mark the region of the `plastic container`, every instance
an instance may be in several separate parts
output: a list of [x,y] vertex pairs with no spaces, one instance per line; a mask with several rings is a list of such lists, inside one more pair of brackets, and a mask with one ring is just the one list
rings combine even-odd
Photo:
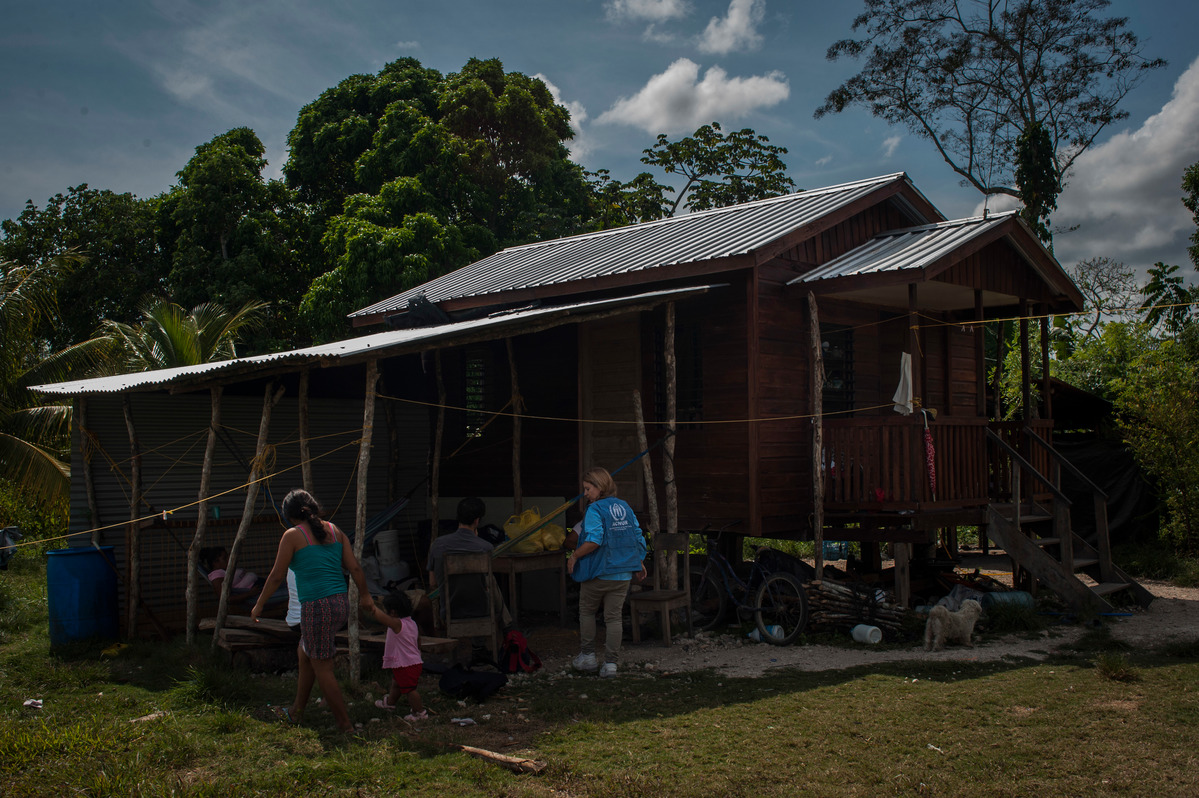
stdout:
[[1015,605],[1031,610],[1035,608],[1035,601],[1032,595],[1026,591],[1012,590],[1014,591],[1002,591],[987,593],[982,596],[979,602],[985,612],[995,605]]
[[[783,630],[781,626],[777,625],[771,625],[766,628],[771,636],[780,638],[783,634]],[[755,642],[762,642],[762,637],[760,631],[755,627],[752,631],[748,633],[748,637]]]
[[116,639],[119,635],[117,591],[117,576],[113,558],[113,546],[105,546],[98,548],[69,548],[47,552],[47,586],[50,642],[52,646],[93,638]]
[[851,630],[851,635],[856,642],[874,644],[880,643],[882,639],[882,632],[878,627],[864,624],[857,624]]
[[386,529],[376,533],[375,542],[376,555],[379,563],[382,581],[386,583],[402,581],[411,575],[407,563],[400,558],[400,531],[396,529]]

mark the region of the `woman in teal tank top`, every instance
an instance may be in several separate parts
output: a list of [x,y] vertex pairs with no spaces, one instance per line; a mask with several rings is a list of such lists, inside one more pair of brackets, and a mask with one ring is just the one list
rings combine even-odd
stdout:
[[[301,638],[298,648],[299,672],[296,697],[292,705],[282,711],[288,721],[299,722],[306,707],[314,683],[318,683],[339,728],[344,731],[353,731],[353,726],[332,666],[336,651],[335,635],[345,624],[348,617],[348,590],[345,572],[350,574],[358,588],[360,607],[371,614],[374,606],[361,568],[345,535],[332,523],[322,520],[320,505],[307,491],[297,489],[290,492],[283,501],[282,512],[292,526],[283,533],[274,565],[264,587],[264,596],[270,596],[286,578],[289,567],[294,572],[301,609]],[[265,605],[261,596],[250,615],[257,621]]]

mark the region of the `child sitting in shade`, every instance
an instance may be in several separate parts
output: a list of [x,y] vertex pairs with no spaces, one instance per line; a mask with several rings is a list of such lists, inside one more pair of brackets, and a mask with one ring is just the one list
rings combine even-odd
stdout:
[[401,696],[406,696],[410,712],[404,719],[413,722],[428,719],[428,714],[424,709],[417,687],[423,668],[423,662],[419,646],[419,629],[412,617],[413,607],[406,593],[394,590],[383,599],[386,612],[374,607],[374,619],[387,627],[382,667],[391,669],[393,677],[388,696],[375,702],[379,709],[393,710]]
[[[228,577],[227,571],[229,554],[225,547],[207,547],[200,550],[200,561],[208,571],[208,579],[219,593],[224,579]],[[261,582],[254,572],[239,568],[234,570],[230,592],[234,595],[245,593],[259,586]]]

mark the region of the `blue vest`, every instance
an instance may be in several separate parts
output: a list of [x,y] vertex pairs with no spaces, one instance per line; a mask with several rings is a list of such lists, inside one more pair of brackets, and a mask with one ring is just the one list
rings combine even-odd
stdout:
[[[600,577],[624,576],[639,571],[646,555],[645,540],[633,510],[627,503],[617,497],[607,497],[594,502],[588,507],[587,515],[597,514],[602,524],[603,538],[598,549],[577,560],[572,576],[576,581],[581,582]],[[583,537],[579,541],[579,546],[587,541],[585,520]]]

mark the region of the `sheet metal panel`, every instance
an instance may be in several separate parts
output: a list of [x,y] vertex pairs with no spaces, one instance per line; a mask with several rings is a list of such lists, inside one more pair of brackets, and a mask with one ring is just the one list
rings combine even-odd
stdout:
[[422,293],[432,303],[473,296],[479,296],[653,269],[665,266],[705,261],[747,254],[889,184],[907,180],[904,172],[631,226],[510,248],[405,292],[350,314],[350,318],[403,311],[409,300]]

